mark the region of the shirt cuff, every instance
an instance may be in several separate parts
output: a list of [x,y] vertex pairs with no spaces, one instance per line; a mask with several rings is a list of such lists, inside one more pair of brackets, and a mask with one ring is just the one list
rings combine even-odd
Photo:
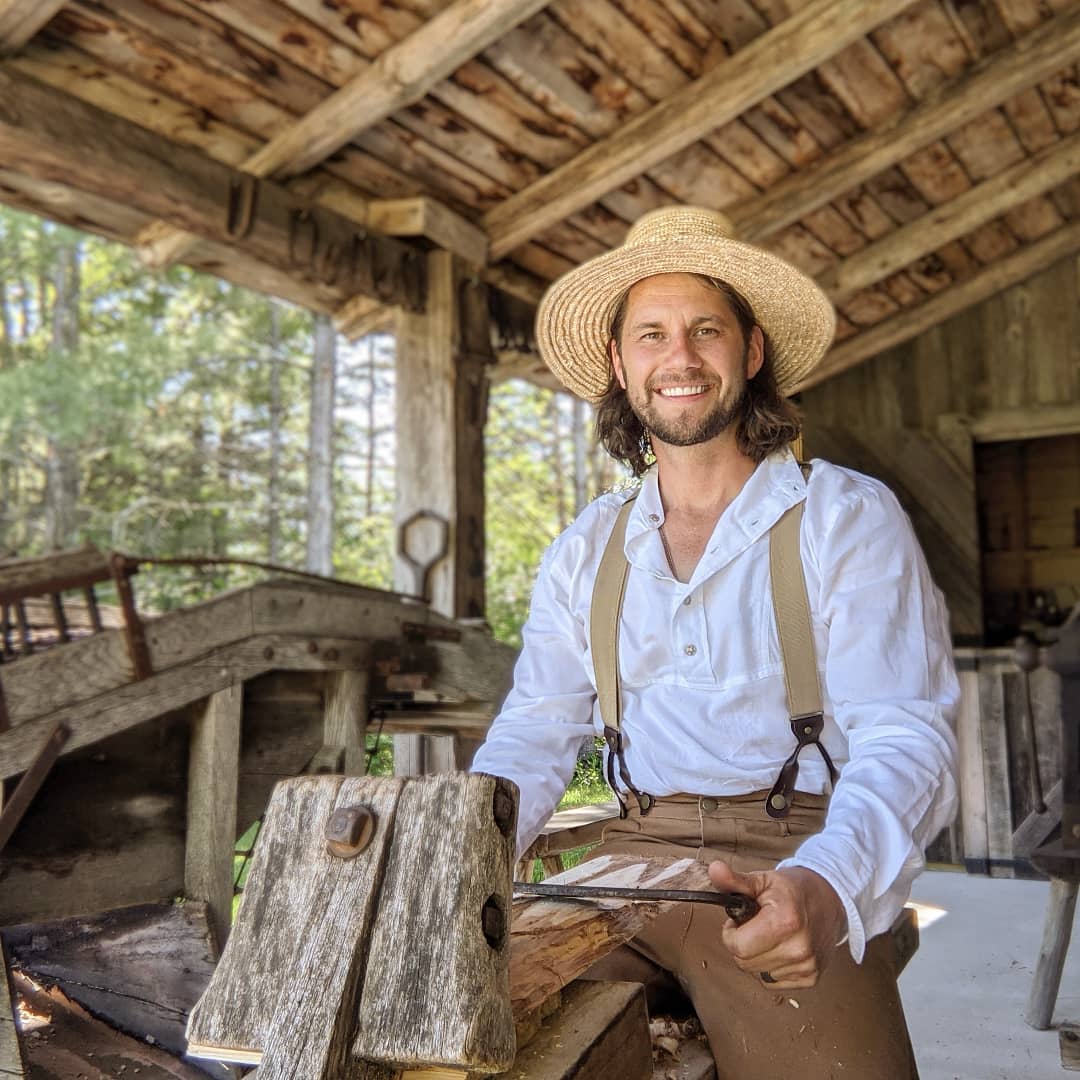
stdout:
[[776,866],[777,870],[793,867],[799,867],[812,870],[824,879],[833,889],[843,906],[847,920],[847,931],[837,943],[838,947],[846,942],[853,958],[856,963],[861,963],[865,952],[866,940],[865,926],[853,898],[828,865],[821,862],[808,853],[805,857],[799,852],[793,857],[782,861]]

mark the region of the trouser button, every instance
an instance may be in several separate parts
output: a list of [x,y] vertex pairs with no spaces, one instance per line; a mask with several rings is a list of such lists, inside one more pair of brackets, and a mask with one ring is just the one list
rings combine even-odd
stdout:
[[717,799],[710,797],[706,797],[701,800],[701,807],[703,811],[710,813],[718,809],[719,804]]

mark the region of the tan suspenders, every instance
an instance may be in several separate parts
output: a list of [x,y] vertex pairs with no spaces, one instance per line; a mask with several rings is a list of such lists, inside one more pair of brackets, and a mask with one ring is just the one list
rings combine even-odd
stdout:
[[[800,552],[800,530],[805,502],[801,501],[783,514],[772,528],[769,535],[771,590],[783,662],[790,723],[796,743],[766,800],[766,810],[772,817],[785,817],[789,811],[798,773],[798,755],[804,746],[817,745],[835,785],[838,774],[820,738],[823,725],[823,711],[804,570]],[[596,677],[597,694],[607,749],[607,778],[620,803],[624,817],[627,809],[615,781],[616,766],[623,786],[635,796],[643,815],[651,809],[653,797],[634,788],[624,759],[621,730],[621,695],[618,659],[619,627],[629,568],[624,552],[625,529],[633,503],[633,496],[620,509],[600,563],[594,584],[590,617],[590,641]]]

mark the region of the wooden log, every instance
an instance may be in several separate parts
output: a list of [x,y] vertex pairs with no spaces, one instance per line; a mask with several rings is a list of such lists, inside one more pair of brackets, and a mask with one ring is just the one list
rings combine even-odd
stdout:
[[[477,774],[415,779],[306,777],[279,784],[268,810],[230,942],[211,983],[188,1022],[192,1054],[260,1064],[260,1077],[341,1077],[351,1055],[403,1067],[440,1066],[491,1072],[510,1065],[514,1048],[507,975],[509,886],[516,802],[503,781]],[[368,847],[349,860],[327,854],[322,831],[333,810],[360,804],[372,808],[376,828]]]
[[20,1036],[15,1020],[14,1005],[14,997],[11,987],[5,944],[0,940],[0,1076],[6,1077],[23,1078],[26,1074],[26,1064],[22,1051]]
[[[496,1072],[506,1068],[514,1058],[514,1039],[508,982],[510,889],[516,799],[505,782],[488,776],[441,775],[409,781],[401,797],[365,973],[360,1014],[353,1051],[355,1057],[386,1062],[405,1068],[432,1065]],[[507,802],[510,808],[501,812],[492,809],[496,798]]]
[[[910,0],[859,0],[815,0],[715,67],[623,126],[617,133],[598,142],[567,163],[504,201],[484,217],[491,241],[491,256],[497,259],[566,217],[663,161],[827,59],[909,5]],[[767,58],[784,55],[786,63],[778,66]]]
[[[668,902],[604,900],[603,907],[589,901],[534,899],[515,899],[511,937],[510,997],[515,1017],[524,1017],[617,946],[629,940],[652,919],[673,906]],[[707,890],[712,890],[706,866],[692,859],[672,860],[619,855],[598,857],[548,879],[552,883]]]
[[[214,970],[216,954],[206,905],[190,901],[183,904],[167,903],[135,906],[86,917],[5,927],[2,941],[22,969],[58,985],[67,996],[115,1028],[156,1044],[178,1057],[185,1053],[184,1025],[188,1014],[207,984]],[[226,1069],[212,1065],[216,1075],[225,1077]]]
[[225,945],[232,921],[234,854],[237,832],[238,766],[243,695],[242,685],[233,685],[215,693],[197,708],[192,721],[189,756],[186,842],[185,847],[185,896],[207,904],[219,949]]
[[[279,783],[268,807],[232,934],[208,988],[192,1012],[188,1025],[189,1052],[194,1056],[247,1063],[264,1062],[270,1073],[317,1078],[343,1068],[355,1013],[355,996],[346,987],[356,981],[376,905],[378,890],[402,782],[365,778],[305,777]],[[375,816],[375,833],[367,852],[350,861],[327,854],[322,831],[334,810],[358,804],[367,805]],[[306,1046],[292,1047],[291,1040],[303,1038],[305,1031],[310,1037]],[[298,1053],[292,1064],[281,1059],[292,1049]]]
[[561,1008],[545,1021],[541,1030],[516,1057],[512,1074],[515,1080],[600,1080],[616,1076],[623,1080],[649,1080],[653,1074],[653,1059],[644,989],[641,984],[626,982],[576,982],[564,990]]
[[1070,880],[1052,878],[1041,946],[1024,1019],[1031,1026],[1037,1030],[1046,1030],[1051,1023],[1072,930],[1080,881],[1075,876]]
[[411,248],[391,238],[360,230],[349,219],[304,201],[273,182],[258,179],[53,90],[31,78],[0,72],[0,99],[5,103],[0,119],[0,154],[9,168],[43,179],[63,181],[108,199],[121,192],[137,208],[212,241],[226,243],[258,261],[322,286],[340,302],[362,293],[418,311],[424,306],[424,263]]
[[23,974],[16,971],[13,984],[17,995],[34,1013],[48,1018],[49,1037],[29,1040],[26,1050],[30,1075],[36,1080],[70,1080],[81,1077],[139,1076],[139,1080],[206,1080],[206,1073],[158,1048],[119,1032],[93,1017],[56,987],[45,989]]

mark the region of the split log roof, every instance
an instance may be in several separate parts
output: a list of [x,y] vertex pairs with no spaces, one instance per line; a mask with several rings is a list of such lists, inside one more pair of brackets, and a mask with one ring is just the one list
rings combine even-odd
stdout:
[[[414,308],[423,302],[422,250],[433,245],[456,251],[507,294],[534,304],[547,282],[568,268],[621,242],[627,227],[645,210],[682,200],[727,211],[741,235],[771,248],[819,279],[840,311],[838,341],[818,378],[846,369],[1080,248],[1080,0],[417,0],[0,0],[0,200],[134,245],[152,266],[180,260],[337,316],[353,333],[382,323],[387,304]],[[526,343],[508,341],[509,369],[539,377]]]

